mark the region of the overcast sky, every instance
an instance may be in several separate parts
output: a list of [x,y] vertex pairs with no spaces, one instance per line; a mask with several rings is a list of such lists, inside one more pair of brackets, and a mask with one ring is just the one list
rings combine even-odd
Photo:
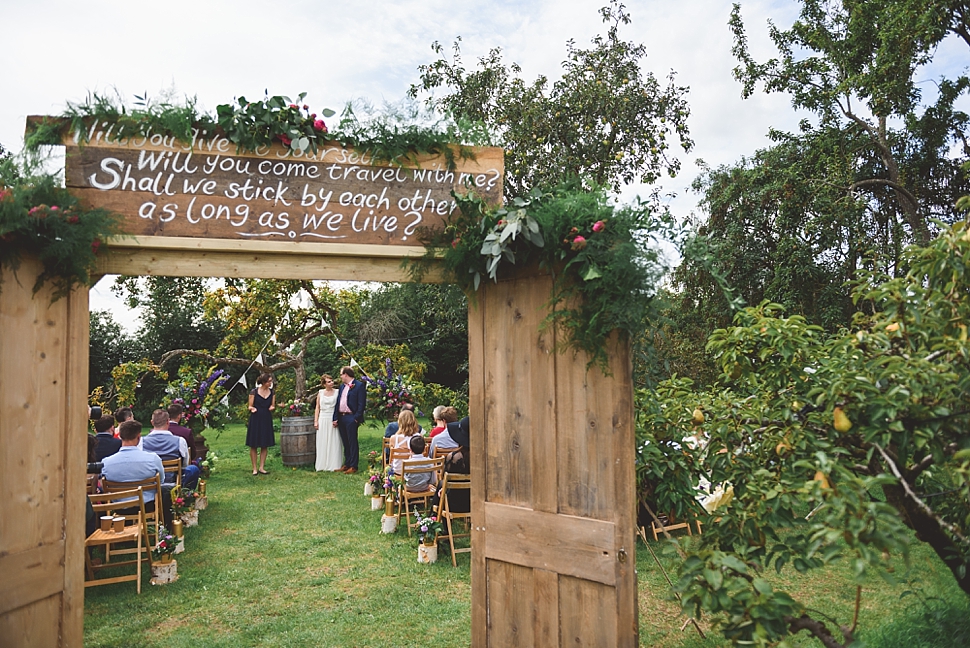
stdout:
[[[431,42],[449,44],[461,35],[466,68],[496,45],[504,50],[506,61],[519,63],[527,80],[543,73],[552,79],[559,76],[568,38],[583,46],[605,29],[597,11],[607,0],[478,1],[474,0],[359,0],[355,2],[217,0],[152,2],[93,0],[0,0],[0,81],[4,100],[0,104],[0,144],[19,151],[27,114],[60,114],[67,100],[81,101],[89,91],[118,90],[125,99],[147,92],[154,95],[173,86],[180,94],[197,96],[201,108],[210,110],[241,95],[255,99],[265,92],[294,96],[304,90],[311,107],[340,109],[349,99],[364,98],[376,103],[399,100],[417,79],[416,67],[432,60]],[[660,77],[675,69],[679,84],[689,86],[690,128],[696,149],[683,157],[683,171],[675,180],[665,179],[663,189],[679,195],[671,205],[681,215],[689,214],[697,200],[687,189],[699,172],[693,161],[700,158],[713,166],[730,162],[765,145],[768,128],[793,129],[798,120],[785,97],[759,95],[742,101],[739,84],[732,78],[731,38],[727,25],[732,2],[724,0],[627,0],[633,23],[622,28],[620,37],[647,45],[645,68]],[[753,55],[762,60],[773,53],[766,29],[769,18],[786,27],[797,17],[797,3],[785,1],[745,0],[742,5]],[[104,281],[92,291],[92,308],[116,308]]]

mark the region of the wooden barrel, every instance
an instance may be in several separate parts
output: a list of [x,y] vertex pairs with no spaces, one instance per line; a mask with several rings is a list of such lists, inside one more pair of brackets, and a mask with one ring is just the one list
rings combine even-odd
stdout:
[[289,467],[315,464],[316,454],[316,430],[313,416],[307,417],[283,417],[280,434],[281,453],[283,465]]

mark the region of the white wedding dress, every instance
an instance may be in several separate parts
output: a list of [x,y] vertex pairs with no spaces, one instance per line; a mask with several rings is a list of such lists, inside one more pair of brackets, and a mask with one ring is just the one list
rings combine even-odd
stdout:
[[334,389],[332,396],[327,397],[323,389],[318,392],[318,400],[320,404],[320,417],[317,422],[316,455],[315,470],[320,471],[333,471],[339,469],[343,463],[343,448],[338,429],[332,425],[333,413],[337,399],[338,390]]

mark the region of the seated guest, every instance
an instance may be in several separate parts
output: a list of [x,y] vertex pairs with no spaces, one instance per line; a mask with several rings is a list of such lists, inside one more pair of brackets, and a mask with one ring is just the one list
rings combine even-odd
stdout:
[[115,424],[114,434],[115,438],[119,438],[120,425],[128,420],[133,420],[133,413],[131,407],[122,407],[114,412]]
[[174,435],[185,439],[189,451],[190,461],[195,460],[195,440],[193,431],[189,428],[179,424],[183,415],[183,408],[181,404],[173,403],[166,408],[170,418],[169,431]]
[[[184,438],[173,435],[168,429],[170,424],[169,415],[166,410],[158,409],[152,413],[152,431],[142,439],[142,449],[157,454],[161,459],[169,460],[181,457],[183,466],[182,475],[182,486],[191,490],[196,487],[200,474],[200,470],[197,466],[189,464],[189,456],[187,444]],[[175,477],[165,474],[165,482],[174,482]]]
[[448,432],[451,437],[458,446],[468,450],[470,446],[469,421],[469,417],[466,416],[457,422],[448,424]]
[[[397,434],[399,429],[399,425],[398,421],[393,421],[388,423],[385,429],[384,438],[389,438],[395,434]],[[414,413],[414,404],[406,403],[401,406],[401,411],[409,411]],[[418,424],[418,433],[423,435],[425,430]],[[384,453],[386,462],[389,458],[389,451],[385,449]]]
[[[437,483],[437,475],[435,471],[429,471],[425,472],[409,472],[404,474],[405,482],[405,487],[408,492],[423,492],[429,490],[430,487]],[[419,435],[414,435],[410,437],[409,446],[411,453],[411,458],[404,461],[402,467],[410,463],[421,462],[425,462],[429,459],[423,455],[426,447],[425,439]]]
[[[398,432],[399,426],[398,421],[392,421],[386,426],[384,436],[385,438],[389,438]],[[406,403],[401,406],[401,411],[409,411],[413,414],[415,411],[414,404]],[[425,430],[418,424],[418,433],[423,435]]]
[[454,407],[448,406],[441,413],[441,420],[446,424],[447,428],[432,439],[429,454],[430,457],[434,457],[436,449],[451,449],[458,448],[460,444],[452,437],[451,433],[453,424],[457,424],[457,411]]
[[[102,471],[103,478],[116,482],[137,482],[163,474],[161,459],[157,454],[141,450],[137,446],[141,438],[142,424],[134,420],[128,420],[121,425],[119,432],[122,444],[118,452],[104,459]],[[170,527],[172,519],[169,490],[163,488],[163,513],[165,524]],[[154,511],[156,490],[152,489],[144,489],[145,510]]]
[[101,462],[104,458],[115,454],[121,447],[121,440],[115,437],[115,418],[110,415],[106,415],[99,418],[94,425],[96,432],[96,445],[94,451],[94,462]]
[[[398,414],[398,432],[390,437],[390,448],[407,448],[411,438],[416,435],[420,436],[418,433],[420,428],[412,411],[404,409]],[[402,459],[396,459],[391,462],[391,468],[394,474],[400,474]]]
[[434,426],[430,433],[429,437],[433,438],[442,432],[446,429],[446,423],[441,418],[441,414],[445,408],[445,406],[440,405],[435,407],[432,413],[432,419]]

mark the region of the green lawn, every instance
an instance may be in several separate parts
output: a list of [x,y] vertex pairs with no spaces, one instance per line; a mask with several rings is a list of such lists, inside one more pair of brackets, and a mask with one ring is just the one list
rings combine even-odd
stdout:
[[[209,507],[200,516],[200,526],[186,530],[187,551],[178,556],[180,579],[172,585],[150,586],[146,576],[141,596],[135,596],[133,582],[92,588],[85,592],[85,646],[93,647],[197,648],[223,646],[388,646],[468,646],[470,642],[470,594],[468,554],[459,555],[459,569],[454,569],[444,551],[435,566],[416,563],[416,541],[402,532],[381,536],[379,517],[362,494],[365,477],[283,468],[277,445],[267,462],[268,476],[252,477],[243,426],[236,425],[207,438],[222,460],[209,481]],[[920,648],[970,645],[970,606],[935,557],[921,548],[913,559],[923,580],[915,584],[929,600],[928,607],[887,587],[865,591],[860,624],[869,646]],[[721,640],[701,641],[694,629],[679,631],[683,620],[653,559],[642,545],[638,547],[641,645],[686,648],[729,645]],[[787,570],[777,579],[823,612],[844,621],[851,618],[854,590],[840,571],[803,576]],[[381,431],[371,426],[361,431],[361,454],[379,448]],[[661,560],[672,574],[676,562],[671,556]],[[802,638],[792,645],[820,645]]]

